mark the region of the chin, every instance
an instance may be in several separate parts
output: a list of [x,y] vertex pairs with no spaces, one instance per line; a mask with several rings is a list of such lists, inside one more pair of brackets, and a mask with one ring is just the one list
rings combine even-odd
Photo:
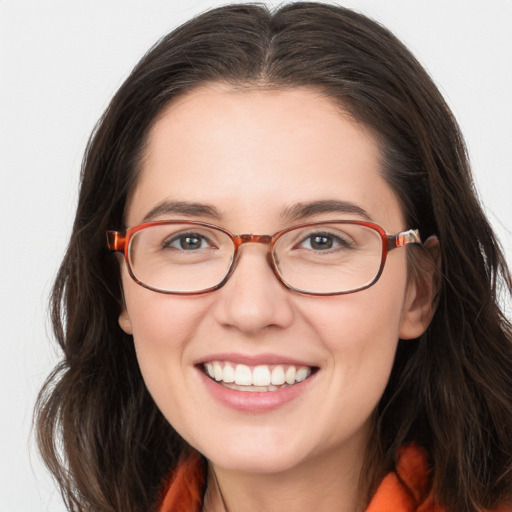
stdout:
[[233,472],[251,474],[276,474],[290,471],[299,466],[303,459],[299,457],[289,457],[282,454],[274,452],[275,453],[252,453],[220,454],[212,453],[212,457],[206,457],[214,466]]
[[306,443],[301,440],[291,440],[289,434],[287,442],[283,442],[281,435],[271,435],[268,431],[263,435],[251,435],[249,431],[243,436],[230,435],[225,437],[222,441],[218,440],[204,441],[195,447],[215,466],[228,471],[257,474],[269,474],[286,472],[298,466],[308,458],[309,453],[306,448]]

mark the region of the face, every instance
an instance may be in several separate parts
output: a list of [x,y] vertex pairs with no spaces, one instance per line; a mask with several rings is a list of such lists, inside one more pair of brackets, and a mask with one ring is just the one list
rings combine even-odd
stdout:
[[[266,258],[266,245],[244,244],[236,270],[221,289],[202,295],[185,296],[160,294],[141,287],[130,278],[123,263],[125,307],[119,319],[121,327],[133,337],[142,374],[157,405],[176,430],[216,466],[236,471],[279,472],[301,467],[315,459],[362,457],[369,435],[370,418],[386,386],[399,338],[417,337],[426,326],[418,287],[407,280],[406,248],[390,252],[381,279],[371,288],[351,294],[325,297],[301,295],[286,289],[275,277]],[[166,109],[151,130],[139,181],[128,202],[126,222],[129,227],[147,220],[191,219],[214,223],[234,233],[272,234],[296,223],[335,220],[372,220],[391,234],[416,226],[405,226],[399,202],[379,172],[379,150],[371,136],[321,94],[307,89],[272,91],[241,91],[218,85],[196,89]],[[243,364],[253,372],[295,368],[311,375],[301,382],[271,391],[250,392],[232,389],[206,375],[206,365],[216,362],[222,367]],[[365,214],[343,211],[310,211],[297,220],[289,216],[299,205],[335,200],[358,206]]]

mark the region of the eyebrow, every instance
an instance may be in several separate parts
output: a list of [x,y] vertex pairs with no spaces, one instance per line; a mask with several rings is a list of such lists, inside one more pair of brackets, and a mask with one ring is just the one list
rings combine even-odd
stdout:
[[206,204],[180,201],[169,201],[165,200],[158,204],[147,213],[144,217],[143,222],[147,222],[159,216],[166,215],[181,215],[189,217],[208,217],[217,220],[221,218],[221,214],[219,212],[214,206]]
[[[281,216],[288,221],[299,221],[319,214],[328,213],[355,214],[367,220],[371,221],[372,219],[368,212],[361,207],[353,203],[347,201],[333,200],[322,200],[303,203],[298,203],[290,207],[285,209]],[[147,222],[152,220],[157,217],[165,215],[180,215],[188,217],[207,217],[216,220],[220,220],[222,216],[218,210],[212,205],[200,203],[181,201],[169,201],[165,200],[158,204],[145,215],[142,222]]]
[[287,209],[283,212],[282,217],[294,221],[300,220],[317,215],[325,213],[331,213],[354,214],[370,221],[373,219],[368,212],[361,207],[353,203],[347,201],[333,200],[322,200],[320,201],[316,201],[304,203],[299,203]]

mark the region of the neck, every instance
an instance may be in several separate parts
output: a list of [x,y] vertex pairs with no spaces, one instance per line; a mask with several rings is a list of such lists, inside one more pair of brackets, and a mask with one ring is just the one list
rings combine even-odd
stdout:
[[265,474],[240,472],[223,469],[209,462],[208,473],[208,485],[203,512],[254,512],[263,510],[270,512],[289,510],[295,512],[304,512],[313,510],[317,512],[362,512],[367,502],[368,484],[361,474],[363,458],[358,454],[349,452],[340,457],[341,453],[319,459],[310,459],[305,463],[285,472]]

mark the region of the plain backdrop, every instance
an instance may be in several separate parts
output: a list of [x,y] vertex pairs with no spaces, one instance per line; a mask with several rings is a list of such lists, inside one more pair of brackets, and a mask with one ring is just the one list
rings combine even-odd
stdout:
[[[0,512],[64,511],[60,496],[39,460],[31,436],[32,409],[38,389],[58,358],[47,322],[47,300],[53,279],[65,249],[74,215],[80,161],[88,136],[112,95],[144,52],[160,37],[180,23],[211,6],[225,3],[209,0],[0,0],[0,306],[0,381],[1,405],[0,430]],[[390,27],[411,49],[435,79],[461,125],[467,141],[481,199],[507,253],[508,262],[512,262],[512,127],[512,0],[349,0],[338,3],[356,8]]]

